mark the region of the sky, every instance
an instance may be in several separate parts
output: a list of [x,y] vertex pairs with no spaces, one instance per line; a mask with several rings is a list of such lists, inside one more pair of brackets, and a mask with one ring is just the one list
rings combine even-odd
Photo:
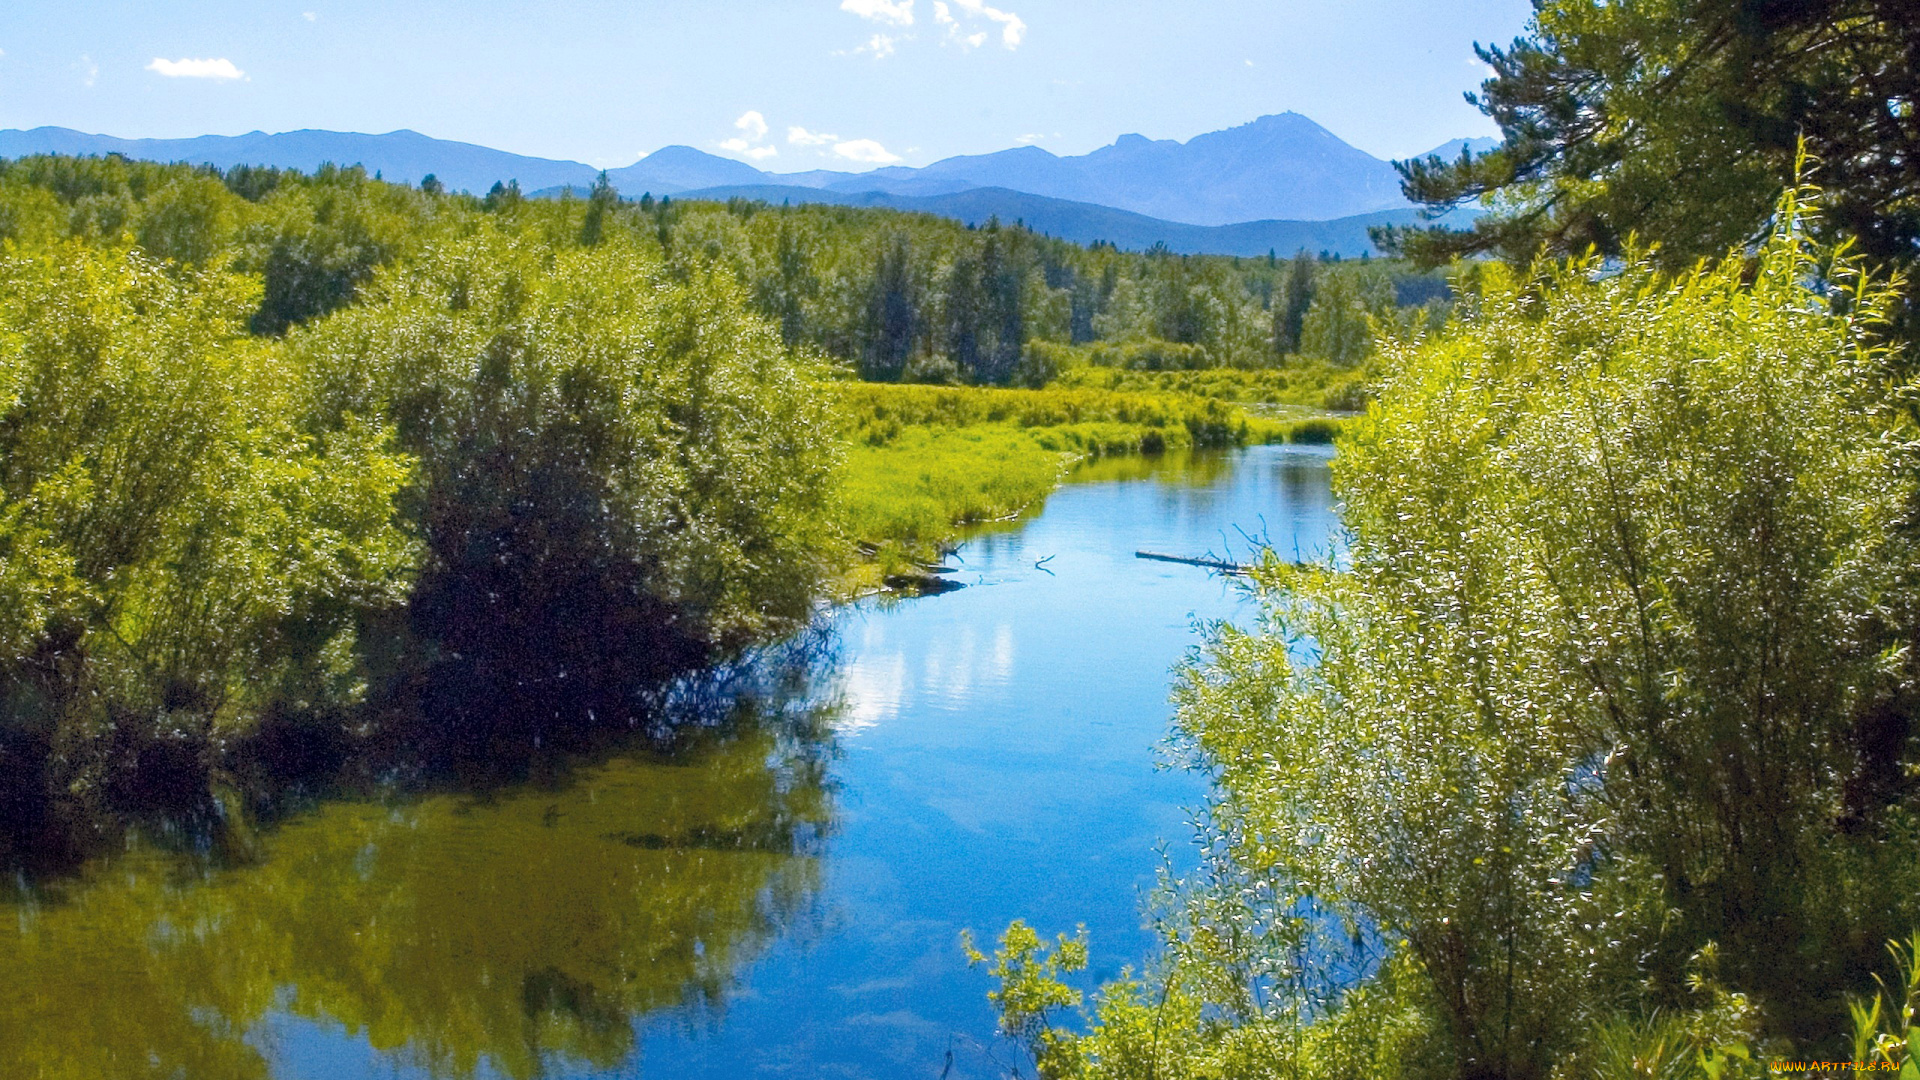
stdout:
[[1033,143],[1060,154],[1087,153],[1126,133],[1181,140],[1287,110],[1306,114],[1358,148],[1384,158],[1411,156],[1453,138],[1495,134],[1493,124],[1461,99],[1488,74],[1472,52],[1474,42],[1505,44],[1526,28],[1528,0],[573,0],[560,4],[491,0],[7,0],[0,4],[0,129],[52,125],[135,139],[317,128],[378,133],[404,128],[515,152],[615,168],[668,144],[687,144],[778,172],[909,164]]

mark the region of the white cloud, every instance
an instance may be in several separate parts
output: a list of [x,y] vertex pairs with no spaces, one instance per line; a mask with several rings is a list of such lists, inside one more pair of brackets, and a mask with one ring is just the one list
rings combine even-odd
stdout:
[[857,139],[838,143],[834,147],[834,152],[839,156],[856,162],[878,164],[891,164],[901,160],[900,156],[890,153],[882,144],[870,139]]
[[718,143],[719,148],[757,160],[761,160],[778,155],[777,146],[759,145],[769,132],[770,128],[763,114],[756,110],[749,110],[738,118],[733,125],[741,134]]
[[989,6],[981,0],[946,0],[935,0],[933,14],[934,24],[946,27],[947,40],[961,46],[963,50],[982,47],[991,36],[988,30],[974,29],[978,20],[983,19],[1000,25],[999,35],[1002,45],[1009,50],[1016,49],[1023,41],[1028,25],[1016,14]]
[[822,146],[840,141],[840,137],[832,134],[811,132],[801,126],[793,126],[788,129],[787,140],[789,144],[803,146]]
[[1045,134],[1029,133],[1017,137],[1016,142],[1025,145],[1031,145],[1036,144],[1046,138]]
[[[1001,24],[1001,37],[1003,45],[1008,49],[1015,49],[1021,44],[1028,26],[1017,14],[1000,10],[987,5],[980,0],[952,0],[956,5],[968,15]],[[977,34],[969,38],[970,42],[982,36]]]
[[840,9],[867,19],[902,27],[914,25],[913,7],[915,0],[842,0]]
[[765,136],[769,130],[769,126],[762,113],[756,110],[749,110],[737,119],[734,123],[734,127],[743,133],[748,140],[757,141]]
[[89,88],[95,85],[99,71],[99,66],[86,54],[82,54],[74,66],[75,70],[79,73],[82,85]]
[[875,34],[868,42],[852,50],[850,55],[858,55],[864,53],[872,53],[876,59],[882,59],[893,54],[896,47],[896,41],[892,36],[884,34]]
[[317,14],[312,11],[306,11],[302,13],[302,17],[307,21],[311,23],[317,21]]
[[156,57],[146,66],[146,70],[153,71],[163,76],[173,78],[204,78],[222,80],[242,79],[245,74],[227,59],[184,59],[172,61]]
[[775,156],[779,153],[778,148],[770,145],[757,145],[752,141],[744,137],[735,137],[718,143],[719,148],[757,160]]

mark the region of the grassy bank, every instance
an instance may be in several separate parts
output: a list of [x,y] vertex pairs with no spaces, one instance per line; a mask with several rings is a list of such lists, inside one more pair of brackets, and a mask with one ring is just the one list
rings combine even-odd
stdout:
[[1063,389],[1100,390],[1134,394],[1173,394],[1215,399],[1228,402],[1295,406],[1308,410],[1351,412],[1365,407],[1365,388],[1372,374],[1367,365],[1341,366],[1324,361],[1300,358],[1282,367],[1250,369],[1224,368],[1160,371],[1089,365],[1065,368],[1056,376],[1052,386]]
[[1087,458],[1269,443],[1330,441],[1340,421],[1320,416],[1282,417],[1258,414],[1230,401],[1165,391],[1132,393],[1080,387],[1026,390],[854,383],[841,386],[841,399],[854,431],[843,482],[849,532],[872,557],[853,572],[852,587],[865,590],[937,557],[941,546],[968,525],[1012,516],[1044,500],[1076,462]]

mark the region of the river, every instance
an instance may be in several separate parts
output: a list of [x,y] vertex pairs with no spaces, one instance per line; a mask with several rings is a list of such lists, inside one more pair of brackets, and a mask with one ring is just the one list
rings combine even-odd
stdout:
[[717,718],[672,750],[613,751],[536,782],[498,790],[323,803],[258,832],[235,828],[219,845],[149,836],[64,878],[0,888],[0,1080],[141,1077],[355,1080],[364,1077],[983,1077],[1004,1074],[1015,1050],[994,1036],[985,975],[968,968],[957,938],[967,927],[985,941],[1018,916],[1049,932],[1085,924],[1092,940],[1090,986],[1151,951],[1140,913],[1163,857],[1183,866],[1188,810],[1205,799],[1204,777],[1159,767],[1171,668],[1198,642],[1197,623],[1246,614],[1238,586],[1196,567],[1135,559],[1135,550],[1245,555],[1254,534],[1289,556],[1321,557],[1337,542],[1326,450],[1267,446],[1228,454],[1113,460],[1084,468],[1033,517],[973,536],[952,561],[962,590],[915,600],[863,602],[834,611],[806,642],[702,701]]

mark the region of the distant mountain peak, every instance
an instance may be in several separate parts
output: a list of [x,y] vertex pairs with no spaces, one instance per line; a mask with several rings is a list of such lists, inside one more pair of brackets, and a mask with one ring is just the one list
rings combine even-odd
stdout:
[[1500,139],[1491,137],[1473,137],[1475,138],[1454,139],[1414,157],[1421,159],[1437,156],[1446,161],[1451,161],[1460,157],[1463,148],[1469,150],[1476,155],[1483,154],[1502,144]]
[[691,146],[680,144],[671,144],[644,156],[641,160],[662,163],[667,162],[704,161],[708,159],[729,161],[733,159],[720,158]]

